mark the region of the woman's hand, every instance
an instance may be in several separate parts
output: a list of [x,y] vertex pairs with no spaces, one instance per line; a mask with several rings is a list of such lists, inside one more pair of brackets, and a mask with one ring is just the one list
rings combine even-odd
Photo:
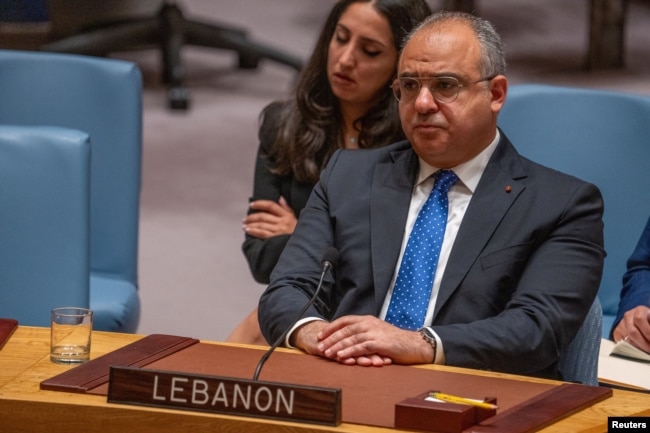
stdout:
[[243,229],[248,235],[262,239],[266,239],[275,236],[286,234],[292,234],[295,229],[297,223],[297,219],[293,211],[289,206],[284,198],[282,196],[277,203],[270,200],[257,200],[250,203],[250,208],[256,212],[251,213],[244,218],[243,223]]

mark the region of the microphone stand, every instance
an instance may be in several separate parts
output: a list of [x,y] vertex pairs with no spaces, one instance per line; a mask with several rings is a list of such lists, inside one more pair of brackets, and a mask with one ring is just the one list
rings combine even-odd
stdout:
[[275,341],[259,361],[252,380],[257,381],[262,368],[270,356],[274,351],[285,339],[290,330],[298,321],[307,310],[313,305],[321,290],[323,281],[326,274],[333,266],[332,262],[329,260],[324,260],[322,270],[317,288],[310,300],[297,315],[294,319],[291,326],[286,329]]

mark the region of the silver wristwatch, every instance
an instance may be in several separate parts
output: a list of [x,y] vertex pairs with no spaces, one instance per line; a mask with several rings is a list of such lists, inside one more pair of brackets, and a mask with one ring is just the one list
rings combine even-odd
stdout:
[[427,327],[423,327],[418,330],[418,331],[422,337],[426,342],[430,344],[433,350],[433,358],[431,362],[434,363],[436,358],[437,352],[437,341],[432,331]]

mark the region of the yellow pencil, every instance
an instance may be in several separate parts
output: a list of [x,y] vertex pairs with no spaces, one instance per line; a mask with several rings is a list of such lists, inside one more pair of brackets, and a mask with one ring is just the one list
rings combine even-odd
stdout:
[[456,396],[451,395],[439,392],[431,392],[430,397],[440,400],[448,402],[462,404],[471,405],[482,408],[487,409],[496,409],[497,405],[483,401]]

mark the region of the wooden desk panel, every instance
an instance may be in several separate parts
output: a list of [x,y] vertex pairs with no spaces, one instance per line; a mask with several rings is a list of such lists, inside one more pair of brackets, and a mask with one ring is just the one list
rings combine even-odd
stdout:
[[[95,395],[73,394],[39,390],[40,382],[73,367],[54,364],[49,361],[49,328],[20,327],[0,353],[0,431],[39,433],[66,433],[77,427],[88,433],[98,432],[107,433],[128,431],[174,433],[181,431],[204,432],[284,432],[330,432],[389,433],[397,430],[343,423],[337,427],[320,426],[201,413],[112,404],[107,403],[105,397]],[[650,407],[650,395],[625,391],[614,390],[614,396],[542,430],[542,432],[587,432],[606,431],[607,416],[627,416],[641,414]],[[91,358],[95,358],[139,339],[139,335],[94,332]],[[545,383],[558,383],[549,381],[495,373],[475,371],[476,376],[490,376]],[[469,370],[450,367],[436,367],[466,374]]]

